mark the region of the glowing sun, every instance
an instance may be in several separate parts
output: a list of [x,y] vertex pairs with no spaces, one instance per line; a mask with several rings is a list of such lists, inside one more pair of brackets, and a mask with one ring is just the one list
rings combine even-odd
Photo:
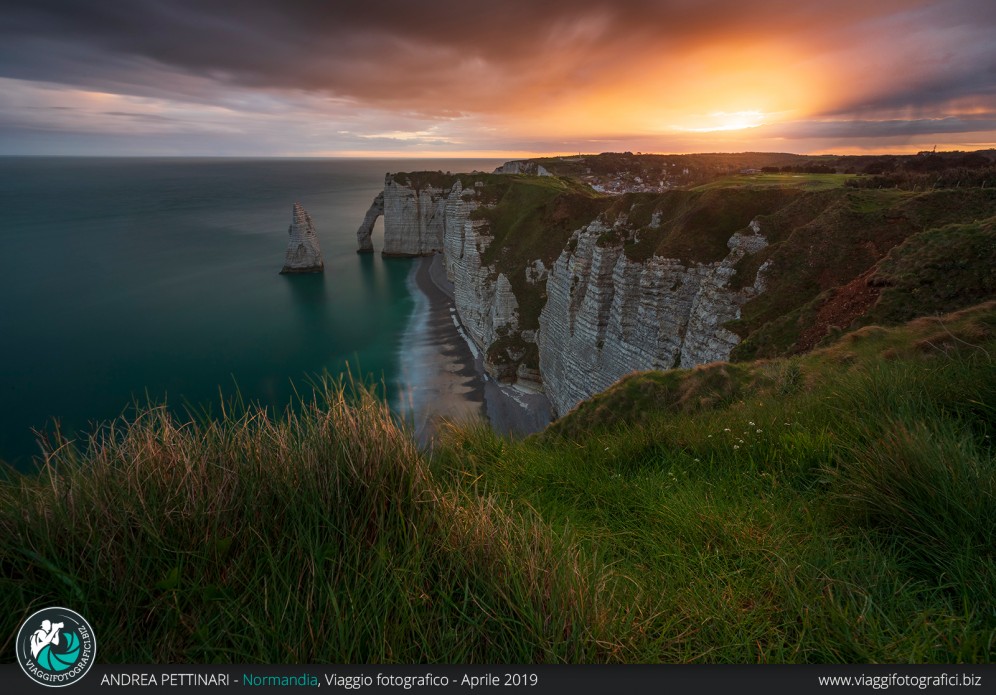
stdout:
[[765,113],[758,110],[734,111],[733,112],[719,111],[695,118],[697,124],[692,127],[679,127],[680,130],[695,132],[733,131],[756,127],[764,124]]

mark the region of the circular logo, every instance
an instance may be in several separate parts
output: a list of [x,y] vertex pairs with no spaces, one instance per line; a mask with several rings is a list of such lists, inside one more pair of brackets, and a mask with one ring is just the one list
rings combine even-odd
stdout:
[[49,607],[36,612],[23,623],[18,633],[16,643],[16,657],[22,669],[32,680],[45,686],[60,687],[75,683],[89,671],[95,661],[96,643],[92,628],[80,614],[62,607]]

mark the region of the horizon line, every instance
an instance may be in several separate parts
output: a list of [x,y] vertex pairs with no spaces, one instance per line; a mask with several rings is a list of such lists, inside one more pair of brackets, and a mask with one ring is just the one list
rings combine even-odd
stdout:
[[802,153],[774,150],[707,151],[695,152],[634,152],[630,150],[608,150],[601,152],[553,153],[518,155],[511,153],[503,155],[491,154],[469,154],[449,155],[436,153],[430,154],[379,154],[373,153],[366,155],[351,154],[345,155],[321,154],[312,155],[298,154],[126,154],[32,153],[0,153],[0,158],[59,158],[146,159],[216,159],[333,160],[471,160],[488,159],[510,161],[557,158],[598,156],[604,154],[628,154],[634,156],[678,156],[776,154],[810,157],[912,156],[926,152],[933,152],[937,154],[981,152],[996,152],[996,144],[989,147],[974,149],[960,149],[870,152],[859,154],[841,154],[836,152]]

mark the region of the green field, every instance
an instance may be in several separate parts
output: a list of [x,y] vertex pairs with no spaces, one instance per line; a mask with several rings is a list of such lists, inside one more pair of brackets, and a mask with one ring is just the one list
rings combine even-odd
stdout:
[[723,188],[791,188],[809,191],[822,191],[841,187],[850,179],[855,178],[854,174],[817,174],[795,173],[763,173],[759,174],[739,174],[725,177],[696,187],[690,190],[702,191]]

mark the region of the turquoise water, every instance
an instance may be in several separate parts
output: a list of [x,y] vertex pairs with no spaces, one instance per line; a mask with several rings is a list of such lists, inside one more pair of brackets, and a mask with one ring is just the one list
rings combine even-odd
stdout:
[[[38,449],[31,429],[50,429],[57,418],[64,432],[76,432],[121,414],[133,400],[163,399],[180,412],[187,405],[214,406],[238,389],[244,397],[281,410],[292,396],[291,381],[301,389],[312,374],[341,371],[347,363],[387,385],[389,398],[398,388],[398,349],[415,304],[405,283],[412,261],[355,254],[355,231],[388,171],[424,169],[462,171],[494,169],[493,160],[312,160],[18,158],[0,158],[0,437],[0,458],[23,468]],[[315,220],[327,267],[324,275],[280,276],[293,202],[300,201]],[[379,222],[374,245],[381,248]]]

